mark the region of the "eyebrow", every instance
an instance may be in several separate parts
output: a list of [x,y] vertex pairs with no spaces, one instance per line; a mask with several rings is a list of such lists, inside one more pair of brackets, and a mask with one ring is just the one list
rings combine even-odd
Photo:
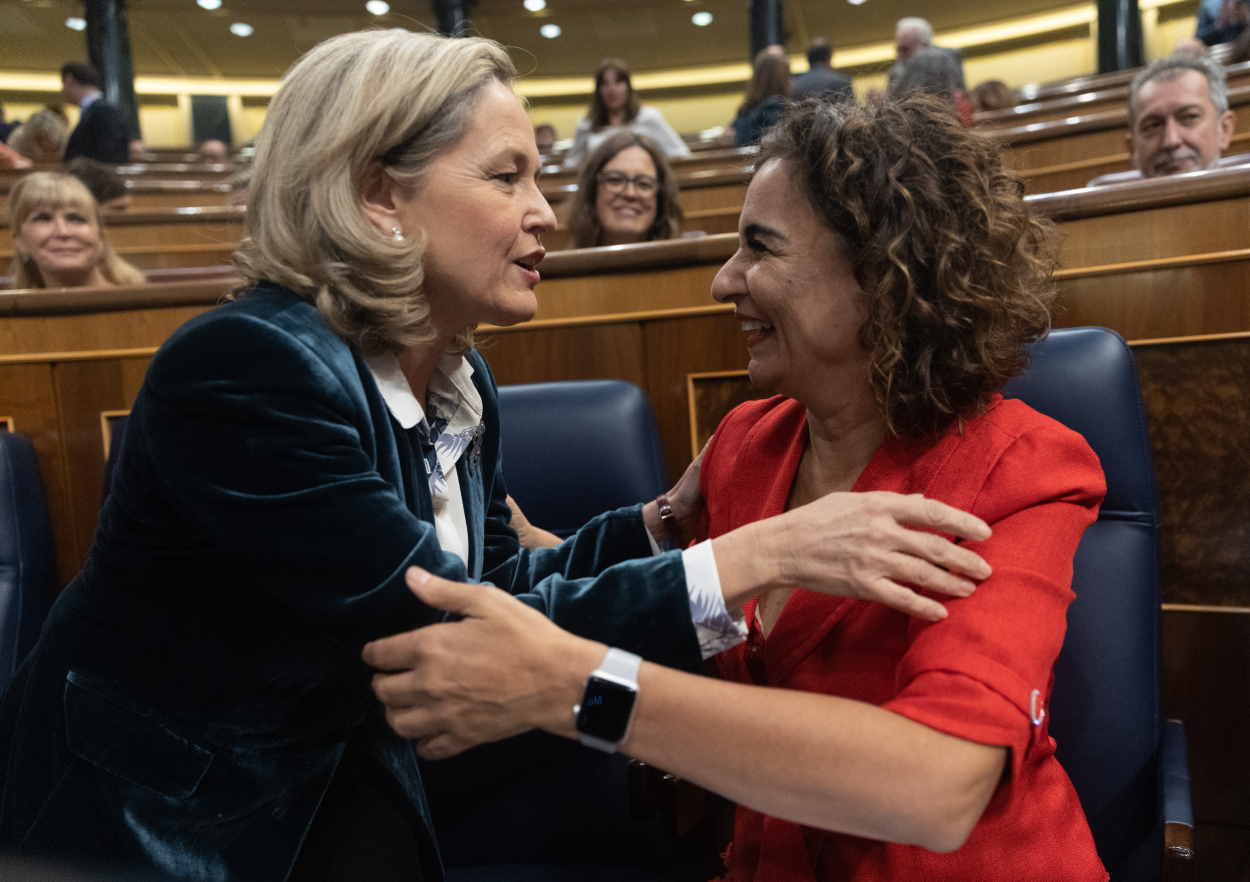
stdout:
[[750,238],[769,238],[777,240],[781,242],[788,242],[788,238],[784,234],[777,230],[762,224],[753,222],[747,225],[742,232],[744,236]]

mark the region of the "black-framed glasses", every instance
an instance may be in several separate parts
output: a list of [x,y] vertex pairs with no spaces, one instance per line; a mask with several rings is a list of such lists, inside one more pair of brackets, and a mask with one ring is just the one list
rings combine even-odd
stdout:
[[598,174],[598,180],[600,187],[610,192],[619,193],[625,191],[631,183],[640,196],[649,196],[654,194],[658,188],[658,182],[655,177],[647,175],[630,176],[620,172],[610,171]]

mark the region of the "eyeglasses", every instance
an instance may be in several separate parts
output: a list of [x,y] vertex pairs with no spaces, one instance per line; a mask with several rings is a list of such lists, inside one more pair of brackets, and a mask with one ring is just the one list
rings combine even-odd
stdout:
[[598,179],[599,185],[604,189],[613,193],[624,192],[631,183],[640,196],[649,196],[655,193],[658,187],[657,178],[647,175],[630,176],[619,172],[604,172],[599,174]]

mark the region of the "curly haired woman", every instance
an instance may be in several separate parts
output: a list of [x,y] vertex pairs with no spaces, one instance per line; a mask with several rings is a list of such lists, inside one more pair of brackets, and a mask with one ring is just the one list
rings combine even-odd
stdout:
[[[1053,229],[1029,213],[995,146],[967,132],[941,101],[919,96],[869,107],[809,102],[792,109],[766,139],[740,215],[739,248],[712,282],[713,298],[733,305],[747,341],[751,382],[774,397],[741,405],[722,421],[701,462],[711,540],[824,497],[874,498],[883,491],[918,494],[967,510],[992,526],[992,536],[965,544],[994,569],[974,592],[945,601],[946,618],[926,623],[857,598],[819,596],[789,572],[778,572],[775,587],[743,605],[745,640],[716,657],[723,683],[644,663],[637,674],[637,701],[615,747],[739,802],[725,879],[737,882],[1044,880],[1103,882],[1107,879],[1076,793],[1057,760],[1045,713],[1070,601],[1073,556],[1106,491],[1098,460],[1080,436],[999,391],[1025,364],[1026,345],[1047,331]],[[437,632],[379,640],[365,658],[385,672],[374,684],[393,726],[428,756],[447,756],[472,744],[510,707],[512,723],[577,736],[571,713],[607,647],[563,632],[497,592],[485,597],[419,572],[410,579],[422,600],[468,617]],[[718,557],[719,573],[730,578],[756,562]],[[511,698],[501,680],[546,684]],[[847,528],[866,538],[878,530],[871,515]],[[797,533],[789,540],[799,556],[820,540]],[[472,673],[453,665],[472,654]]]

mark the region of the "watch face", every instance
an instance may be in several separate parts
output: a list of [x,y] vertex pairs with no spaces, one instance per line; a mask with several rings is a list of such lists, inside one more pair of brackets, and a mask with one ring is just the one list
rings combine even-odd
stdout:
[[625,736],[637,692],[632,688],[610,680],[591,675],[578,711],[576,725],[579,732],[610,742],[618,742]]

